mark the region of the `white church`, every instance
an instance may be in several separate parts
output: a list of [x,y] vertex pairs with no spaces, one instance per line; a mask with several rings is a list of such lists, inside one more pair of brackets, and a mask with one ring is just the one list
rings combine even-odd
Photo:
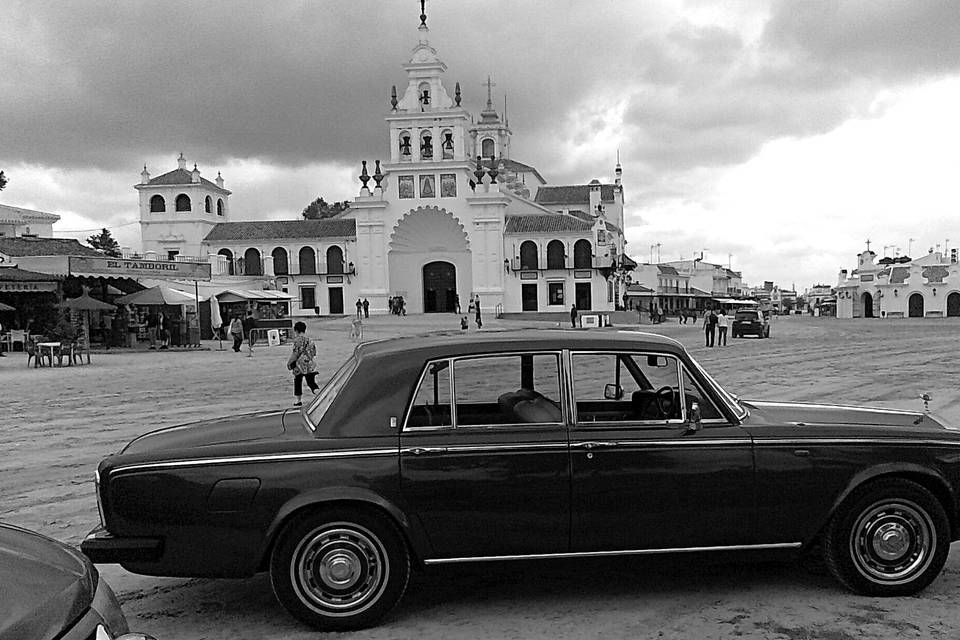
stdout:
[[612,311],[624,292],[633,263],[624,253],[624,196],[619,161],[613,183],[549,186],[536,169],[510,158],[511,131],[503,114],[494,109],[488,80],[486,106],[477,119],[462,106],[459,82],[451,93],[442,80],[447,68],[429,42],[425,15],[421,15],[419,41],[406,65],[407,85],[400,91],[394,86],[386,121],[389,138],[389,159],[370,168],[363,160],[358,196],[336,217],[318,220],[232,222],[229,195],[220,174],[214,182],[202,178],[195,164],[191,171],[181,153],[176,170],[151,178],[145,166],[139,185],[142,245],[146,256],[174,260],[200,257],[213,263],[214,278],[244,282],[246,287],[276,288],[292,295],[289,313],[294,316],[351,314],[356,299],[367,299],[373,312],[387,312],[389,297],[403,295],[409,313],[453,312],[459,300],[465,313],[468,300],[478,295],[486,312],[568,311],[573,303],[579,310]]

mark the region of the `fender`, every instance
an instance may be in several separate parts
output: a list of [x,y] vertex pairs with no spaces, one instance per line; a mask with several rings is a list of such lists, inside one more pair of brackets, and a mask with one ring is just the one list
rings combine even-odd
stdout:
[[[900,462],[878,464],[861,470],[852,476],[849,482],[838,495],[825,515],[813,530],[812,534],[803,542],[805,547],[809,546],[853,492],[865,484],[879,477],[898,476],[922,476],[936,484],[939,491],[949,496],[951,508],[946,509],[955,537],[958,526],[956,508],[956,496],[949,483],[938,473],[928,467],[913,463],[905,463]],[[938,500],[941,496],[934,492]]]
[[338,487],[334,486],[319,489],[299,494],[284,504],[278,511],[265,533],[263,545],[257,566],[262,566],[270,549],[284,524],[297,512],[303,509],[335,502],[350,502],[367,504],[385,512],[396,524],[410,544],[412,554],[417,560],[430,556],[430,545],[426,535],[416,518],[409,518],[403,509],[378,493],[367,489],[355,487]]

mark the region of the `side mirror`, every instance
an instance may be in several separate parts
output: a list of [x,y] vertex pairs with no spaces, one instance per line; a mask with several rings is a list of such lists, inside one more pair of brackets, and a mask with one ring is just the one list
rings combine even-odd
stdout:
[[702,430],[702,419],[700,405],[694,401],[689,408],[687,421],[683,425],[683,429],[685,433],[695,433]]
[[613,384],[606,384],[604,388],[604,398],[608,400],[621,400],[624,394],[623,389],[619,385]]

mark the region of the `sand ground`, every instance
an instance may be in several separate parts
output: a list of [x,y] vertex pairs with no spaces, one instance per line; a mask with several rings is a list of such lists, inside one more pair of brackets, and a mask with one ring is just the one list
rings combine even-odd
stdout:
[[[829,577],[810,575],[791,563],[765,561],[745,566],[727,559],[617,559],[513,563],[433,568],[416,574],[400,607],[377,628],[343,636],[359,638],[787,638],[960,638],[960,553],[955,549],[942,576],[918,597],[885,599],[860,597],[841,590]],[[291,402],[291,379],[284,367],[288,347],[258,348],[253,358],[218,348],[216,341],[204,343],[211,350],[179,353],[157,352],[94,354],[92,366],[30,369],[19,352],[0,361],[0,520],[36,530],[74,545],[98,522],[92,479],[97,461],[144,431],[197,419],[286,406]],[[776,317],[770,340],[732,339],[728,348],[705,349],[700,324],[643,327],[681,340],[725,388],[746,398],[853,403],[920,409],[919,393],[933,394],[932,411],[960,426],[960,321],[942,320],[838,320],[826,318]],[[132,627],[161,639],[260,640],[313,638],[317,634],[295,621],[274,601],[266,575],[244,580],[168,579],[133,575],[116,566],[99,567],[117,591]],[[320,339],[321,377],[332,372],[354,347],[348,338],[349,320],[313,320],[308,333]],[[366,338],[391,337],[456,326],[455,316],[374,317],[366,322]],[[555,326],[556,322],[488,319],[484,328]]]

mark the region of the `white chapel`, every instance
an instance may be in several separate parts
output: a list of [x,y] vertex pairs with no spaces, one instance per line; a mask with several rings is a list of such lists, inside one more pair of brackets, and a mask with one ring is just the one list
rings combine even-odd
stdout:
[[387,312],[389,297],[403,295],[409,313],[454,312],[458,300],[465,312],[468,300],[478,295],[486,312],[568,311],[573,303],[580,310],[613,310],[626,288],[627,272],[635,265],[624,253],[624,195],[619,161],[613,183],[549,186],[537,170],[510,157],[511,130],[503,114],[494,109],[489,80],[486,106],[476,118],[462,106],[459,82],[451,90],[443,81],[447,68],[429,42],[425,15],[421,14],[418,42],[404,67],[407,85],[393,88],[386,120],[389,152],[384,161],[362,162],[359,192],[346,210],[329,219],[243,222],[231,220],[229,196],[220,175],[214,183],[202,178],[195,164],[191,172],[181,154],[177,169],[151,179],[145,167],[138,184],[143,250],[158,257],[200,256],[214,263],[214,277],[250,280],[291,294],[291,316],[351,314],[356,299],[368,299],[372,312]]

